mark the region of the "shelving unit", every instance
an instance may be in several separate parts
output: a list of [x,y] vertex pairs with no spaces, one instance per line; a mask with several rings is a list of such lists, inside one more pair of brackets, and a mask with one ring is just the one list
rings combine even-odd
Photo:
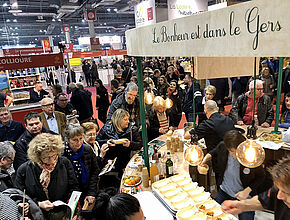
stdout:
[[26,102],[30,99],[29,94],[29,90],[35,87],[34,86],[35,81],[39,81],[40,77],[40,75],[39,68],[28,68],[26,69],[10,70],[6,70],[7,77],[10,91],[11,91],[14,98],[14,102],[16,105],[19,104],[28,103]]

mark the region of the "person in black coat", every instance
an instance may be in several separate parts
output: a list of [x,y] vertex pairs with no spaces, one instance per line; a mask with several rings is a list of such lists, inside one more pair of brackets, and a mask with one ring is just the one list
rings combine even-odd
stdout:
[[67,158],[60,156],[63,149],[63,145],[61,137],[57,135],[47,134],[39,134],[30,142],[28,152],[29,161],[21,165],[17,171],[15,182],[16,187],[21,190],[26,190],[26,194],[44,211],[44,215],[48,218],[49,212],[54,206],[52,202],[60,200],[66,203],[70,197],[73,191],[79,191],[79,187],[72,164]]
[[[198,137],[198,139],[204,138],[207,148],[208,151],[210,151],[216,147],[219,142],[223,140],[224,135],[227,131],[235,129],[234,127],[234,123],[231,118],[225,115],[221,115],[218,111],[218,108],[216,102],[212,100],[210,100],[205,103],[204,108],[205,113],[208,119],[203,121],[202,123],[198,125],[195,131]],[[185,138],[190,138],[190,134],[194,134],[194,130],[192,130],[185,134]]]
[[167,109],[167,113],[169,118],[169,126],[171,126],[175,128],[177,128],[180,122],[182,115],[182,107],[183,95],[179,88],[178,83],[176,80],[172,80],[169,85],[167,97],[172,100],[173,104],[171,108]]
[[[126,110],[122,109],[117,109],[113,114],[111,120],[104,125],[100,131],[97,137],[97,141],[101,146],[106,143],[110,144],[109,145],[109,149],[106,154],[104,158],[111,160],[117,158],[115,165],[116,170],[121,178],[124,169],[128,163],[130,159],[130,155],[131,151],[140,150],[142,147],[142,141],[138,129],[134,126],[130,126],[129,119],[130,115]],[[121,138],[127,139],[123,141],[122,144],[113,144],[112,140],[122,139]]]
[[168,88],[168,84],[167,80],[165,76],[161,75],[158,79],[158,83],[156,88],[158,96],[160,96],[164,99],[166,99],[167,90]]
[[91,70],[90,68],[91,80],[91,85],[92,87],[95,83],[96,79],[99,79],[98,68],[95,61],[92,61]]
[[215,94],[213,101],[214,99],[217,103],[220,110],[220,111],[224,111],[224,107],[226,103],[225,102],[225,96],[226,98],[229,94],[229,88],[228,79],[226,78],[221,78],[217,79],[209,79],[211,85],[215,86],[216,90],[216,96]]
[[29,103],[35,103],[41,101],[43,98],[48,97],[49,97],[49,93],[43,89],[42,82],[38,81],[35,84],[35,88],[29,91],[31,92],[29,92],[30,98]]
[[41,117],[38,113],[34,112],[29,112],[31,113],[26,114],[24,118],[26,129],[22,135],[17,140],[14,145],[14,148],[16,152],[14,161],[13,166],[14,164],[14,169],[17,170],[20,165],[24,163],[28,160],[27,155],[28,146],[32,139],[37,135],[41,133],[48,133],[55,134],[55,133],[49,130],[47,130],[42,126]]
[[85,81],[86,79],[87,86],[91,86],[91,81],[90,70],[90,66],[87,62],[86,59],[84,62],[83,60],[82,70],[85,76]]
[[21,122],[19,122],[11,120],[11,114],[8,108],[7,107],[4,107],[0,108],[0,140],[1,142],[6,141],[10,141],[14,142],[22,135],[25,130],[25,129]]
[[72,95],[70,99],[70,101],[71,103],[78,112],[79,116],[78,121],[79,119],[80,123],[86,122],[90,120],[92,117],[93,113],[92,109],[92,105],[91,98],[87,92],[78,88],[77,88],[76,84],[70,82],[69,87],[72,92]]
[[106,118],[108,109],[110,104],[109,102],[108,93],[107,89],[104,87],[103,82],[99,79],[97,79],[95,83],[96,89],[96,108],[98,111],[98,119],[104,123],[106,122]]
[[99,169],[98,165],[97,158],[90,146],[84,143],[84,129],[80,125],[76,125],[70,124],[65,132],[65,147],[63,155],[70,160],[73,165],[74,171],[78,181],[82,193],[80,201],[82,205],[86,200],[89,204],[93,204],[98,191],[98,179]]
[[[202,162],[199,166],[203,166],[205,164],[211,159],[213,164],[213,169],[215,173],[216,181],[218,188],[218,193],[216,201],[221,204],[226,200],[243,200],[247,199],[249,195],[254,196],[258,194],[267,190],[272,185],[271,181],[267,181],[266,174],[264,168],[260,166],[256,168],[248,168],[240,164],[236,157],[236,150],[239,145],[247,139],[237,130],[231,130],[226,132],[224,136],[223,141],[219,143],[217,147],[210,151],[204,158]],[[239,215],[239,219],[245,220],[249,220],[254,219],[254,212],[246,212]]]

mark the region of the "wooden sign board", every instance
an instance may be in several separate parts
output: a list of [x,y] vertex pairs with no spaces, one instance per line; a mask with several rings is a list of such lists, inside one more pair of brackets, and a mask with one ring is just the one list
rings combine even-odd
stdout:
[[290,30],[290,15],[289,11],[290,5],[290,0],[256,0],[243,3],[237,4],[221,9],[158,23],[126,31],[126,40],[128,55],[133,56],[159,56],[174,57],[178,56],[205,57],[260,57],[277,56],[290,57],[290,46],[289,42]]

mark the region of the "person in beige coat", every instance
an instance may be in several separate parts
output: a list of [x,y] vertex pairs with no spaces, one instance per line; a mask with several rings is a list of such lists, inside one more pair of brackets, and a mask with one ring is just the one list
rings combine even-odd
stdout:
[[54,103],[52,99],[50,98],[45,98],[41,100],[41,104],[43,112],[40,113],[41,118],[43,125],[43,127],[54,132],[54,133],[59,134],[63,136],[64,134],[64,132],[67,126],[67,120],[65,114],[61,112],[55,111],[54,107]]

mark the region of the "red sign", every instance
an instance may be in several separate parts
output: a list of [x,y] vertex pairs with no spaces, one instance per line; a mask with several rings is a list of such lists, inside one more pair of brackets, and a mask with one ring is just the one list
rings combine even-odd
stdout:
[[50,52],[51,50],[50,44],[49,40],[42,40],[42,43],[44,52]]
[[125,49],[121,49],[117,50],[108,50],[107,53],[108,56],[121,55],[127,55],[127,50]]
[[91,36],[90,40],[90,44],[93,45],[100,45],[100,43],[99,38],[92,38]]
[[57,66],[64,65],[63,56],[60,52],[59,54],[35,55],[25,56],[16,56],[4,57],[0,57],[0,70],[6,70],[21,69],[37,67]]
[[85,16],[84,16],[86,20],[91,20],[92,21],[96,20],[96,12],[93,10],[89,10],[85,11]]
[[77,52],[73,53],[72,59],[73,58],[80,58],[91,57],[106,56],[106,51],[104,50],[100,50],[102,51],[91,51],[81,52]]
[[38,47],[34,48],[17,48],[7,49],[3,49],[4,55],[25,55],[35,53],[39,54],[40,53],[44,53],[43,48],[41,47]]
[[153,20],[153,8],[151,7],[146,9],[148,10],[147,11],[148,21]]
[[65,26],[63,27],[64,31],[65,32],[70,32],[70,26]]
[[65,43],[64,53],[72,53],[73,51],[73,43]]

